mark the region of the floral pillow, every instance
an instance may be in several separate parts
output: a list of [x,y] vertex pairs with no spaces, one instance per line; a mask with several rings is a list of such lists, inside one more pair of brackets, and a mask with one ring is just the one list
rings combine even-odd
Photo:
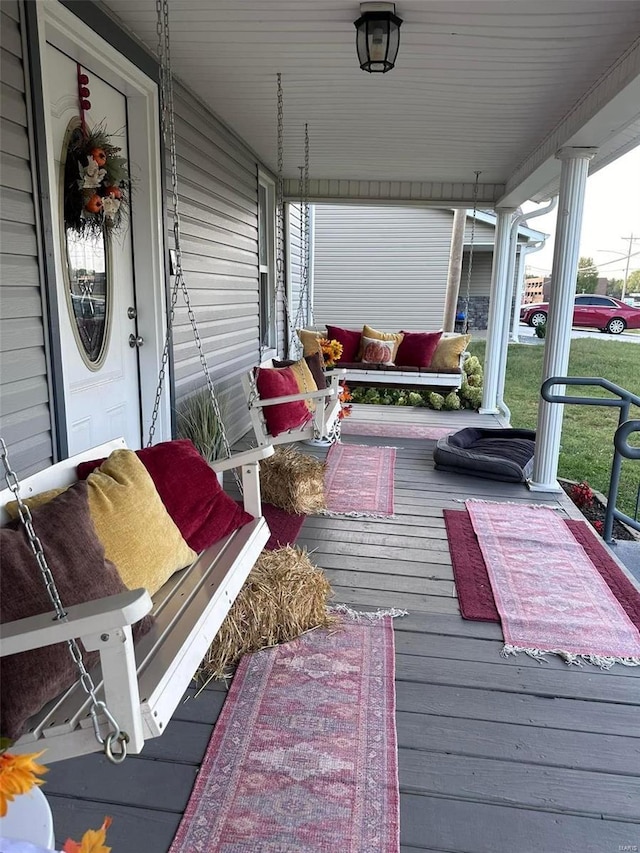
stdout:
[[395,345],[395,341],[383,341],[378,339],[362,336],[362,356],[361,361],[366,364],[377,364],[389,366],[394,364],[393,359]]

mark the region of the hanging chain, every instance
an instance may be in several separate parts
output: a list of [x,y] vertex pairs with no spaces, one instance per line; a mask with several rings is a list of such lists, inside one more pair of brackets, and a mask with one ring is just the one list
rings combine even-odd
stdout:
[[482,171],[475,171],[475,180],[473,188],[473,211],[471,227],[470,244],[465,299],[464,304],[465,326],[465,332],[467,332],[469,327],[468,316],[473,260],[476,222],[479,184],[479,177]]
[[[178,291],[182,292],[195,343],[215,417],[219,426],[222,443],[227,459],[232,455],[222,415],[199,332],[188,289],[183,275],[178,183],[178,175],[173,87],[170,48],[169,13],[168,0],[156,0],[158,47],[158,57],[160,65],[160,89],[163,133],[170,155],[170,166],[172,202],[171,207],[175,253],[174,282],[171,295],[169,318],[159,373],[158,383],[148,438],[147,446],[151,446],[155,432],[168,361],[172,335]],[[233,473],[237,485],[242,495],[242,482],[235,467]]]
[[310,251],[310,222],[308,198],[309,194],[309,137],[308,124],[305,124],[304,145],[304,165],[300,167],[299,192],[301,199],[301,261],[300,286],[298,306],[296,314],[296,327],[306,324],[309,317],[309,273]]
[[[71,656],[80,675],[80,685],[91,701],[90,711],[96,740],[103,745],[106,756],[112,763],[119,764],[126,758],[129,735],[121,729],[104,701],[98,699],[95,684],[83,661],[81,651],[75,638],[66,641]],[[55,620],[63,620],[68,616],[61,601],[55,581],[48,564],[42,543],[35,531],[30,510],[21,497],[18,477],[11,467],[7,447],[4,439],[0,438],[0,455],[2,459],[6,484],[16,499],[20,519],[32,552],[36,559],[49,598],[55,611]],[[112,730],[103,738],[100,732],[99,713],[106,718]],[[119,744],[119,752],[113,753],[114,742]]]

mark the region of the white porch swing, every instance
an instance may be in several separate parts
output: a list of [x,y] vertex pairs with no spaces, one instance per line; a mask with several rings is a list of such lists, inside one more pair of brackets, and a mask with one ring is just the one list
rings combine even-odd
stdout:
[[[221,427],[227,458],[211,465],[216,473],[241,467],[244,507],[255,519],[201,553],[192,565],[173,575],[152,598],[143,588],[65,608],[59,596],[43,549],[23,498],[53,488],[66,488],[76,480],[76,467],[80,462],[108,456],[111,451],[126,447],[122,438],[64,460],[20,483],[10,465],[4,440],[1,452],[7,486],[0,494],[0,521],[6,521],[5,504],[16,498],[21,521],[34,556],[34,570],[40,572],[54,611],[1,625],[1,656],[14,655],[65,641],[78,669],[79,681],[29,720],[27,730],[11,748],[13,752],[33,752],[46,747],[46,763],[101,750],[114,764],[123,761],[127,753],[140,753],[145,740],[162,734],[201,660],[268,539],[270,530],[261,514],[258,461],[274,453],[271,445],[232,456],[182,271],[174,121],[167,0],[158,4],[161,87],[164,127],[170,153],[173,197],[173,227],[177,260],[167,331],[148,443],[152,443],[164,382],[177,296],[180,290],[185,300],[212,405]],[[155,617],[154,627],[134,644],[131,626],[151,611]],[[77,641],[87,649],[101,653],[98,671],[86,672]]]

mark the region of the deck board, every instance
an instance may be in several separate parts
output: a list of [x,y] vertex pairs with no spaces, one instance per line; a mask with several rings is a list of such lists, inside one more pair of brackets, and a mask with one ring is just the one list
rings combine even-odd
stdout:
[[[433,440],[344,435],[345,443],[397,446],[395,516],[386,519],[318,517],[306,518],[298,541],[325,570],[334,588],[334,600],[364,611],[390,607],[406,608],[410,614],[395,621],[397,718],[401,792],[401,853],[606,853],[640,842],[640,670],[617,666],[607,673],[591,667],[571,668],[555,657],[543,665],[525,656],[501,659],[502,633],[499,624],[465,621],[459,614],[442,510],[461,509],[466,497],[554,506],[566,517],[581,517],[563,493],[532,496],[525,487],[435,471],[432,459]],[[91,756],[52,766],[47,785],[60,842],[100,823],[105,813],[115,817],[108,841],[118,853],[166,852],[226,694],[225,685],[216,681],[199,693],[191,687],[164,736],[126,763],[126,769],[104,768],[102,758]],[[451,427],[500,425],[495,418],[467,413],[357,406],[354,415],[367,422],[399,422]],[[322,457],[326,450],[303,446],[301,451]]]

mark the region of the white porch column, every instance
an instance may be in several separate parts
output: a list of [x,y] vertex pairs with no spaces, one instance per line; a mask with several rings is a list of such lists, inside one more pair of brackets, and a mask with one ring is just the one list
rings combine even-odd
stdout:
[[[562,161],[560,181],[559,205],[551,280],[552,282],[546,331],[542,382],[552,376],[566,376],[568,370],[572,323],[585,190],[589,162],[596,152],[593,148],[568,148],[560,149],[556,156]],[[564,404],[549,404],[540,398],[537,427],[536,449],[533,472],[530,488],[535,491],[558,491],[557,474]],[[566,387],[557,385],[557,393],[563,394]]]
[[481,414],[498,414],[497,402],[499,373],[501,357],[501,348],[505,311],[505,301],[511,294],[507,279],[511,221],[515,208],[496,208],[497,220],[492,269],[492,275],[484,372],[484,386],[482,404],[480,410]]
[[447,286],[443,316],[443,332],[454,332],[458,297],[460,286],[463,261],[465,228],[467,216],[467,209],[456,209],[454,213],[448,271]]
[[527,253],[526,248],[523,244],[520,248],[517,261],[517,266],[515,290],[515,296],[513,302],[513,309],[511,318],[510,341],[515,343],[519,343],[519,319],[524,288],[525,264],[525,260]]

